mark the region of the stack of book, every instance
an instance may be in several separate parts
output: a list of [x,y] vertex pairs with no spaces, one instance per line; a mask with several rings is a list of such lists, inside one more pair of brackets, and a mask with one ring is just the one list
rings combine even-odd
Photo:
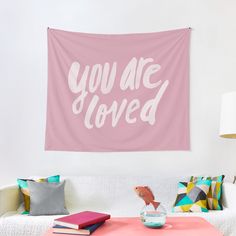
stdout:
[[80,235],[89,235],[93,233],[96,229],[103,225],[106,220],[110,219],[110,215],[102,213],[89,211],[85,211],[78,213],[59,218],[54,220],[53,233],[56,234]]

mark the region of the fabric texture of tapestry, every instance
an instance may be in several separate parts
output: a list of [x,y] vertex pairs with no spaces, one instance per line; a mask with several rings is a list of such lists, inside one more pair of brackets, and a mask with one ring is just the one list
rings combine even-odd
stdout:
[[135,151],[170,150],[189,150],[190,143],[189,136],[189,45],[191,28],[182,29],[153,33],[149,33],[114,35],[81,33],[52,29],[48,29],[48,91],[47,114],[45,149],[63,151]]

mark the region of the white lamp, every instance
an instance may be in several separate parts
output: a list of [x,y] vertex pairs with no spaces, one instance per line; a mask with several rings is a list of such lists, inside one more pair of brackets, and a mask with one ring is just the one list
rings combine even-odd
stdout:
[[236,91],[232,92],[226,93],[222,95],[221,108],[220,128],[220,132],[219,135],[224,138],[232,138],[236,139]]

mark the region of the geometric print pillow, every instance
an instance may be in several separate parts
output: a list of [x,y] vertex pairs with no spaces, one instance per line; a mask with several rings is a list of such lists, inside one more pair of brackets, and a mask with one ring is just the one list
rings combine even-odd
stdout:
[[208,212],[207,205],[207,196],[211,184],[211,180],[198,180],[200,181],[192,182],[179,182],[178,185],[178,191],[177,195],[176,200],[172,209],[173,212]]
[[27,181],[41,182],[58,183],[60,182],[60,175],[54,175],[56,176],[51,176],[46,178],[42,178],[34,180],[32,179],[17,179],[17,183],[23,196],[24,208],[25,211],[21,213],[24,214],[29,214],[30,208],[30,195],[28,186]]
[[196,177],[192,176],[190,180],[194,182],[200,179],[204,180],[209,179],[207,180],[212,180],[211,184],[207,197],[207,208],[211,210],[223,210],[222,201],[222,186],[223,180],[225,176],[223,175],[219,175],[221,176],[211,177],[206,177],[202,176]]

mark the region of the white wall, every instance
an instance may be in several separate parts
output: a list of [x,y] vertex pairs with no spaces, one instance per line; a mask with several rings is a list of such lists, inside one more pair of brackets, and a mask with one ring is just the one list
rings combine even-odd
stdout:
[[[57,173],[69,175],[94,174],[106,174],[110,175],[121,174],[154,174],[159,173],[180,175],[197,174],[214,174],[225,173],[229,175],[236,173],[236,140],[219,139],[218,134],[220,103],[220,97],[222,93],[236,89],[236,0],[125,0],[30,0],[1,0],[0,9],[0,184],[14,182],[16,178],[32,175],[48,175]],[[101,33],[122,33],[147,32],[167,30],[191,26],[193,28],[191,40],[191,73],[190,77],[191,89],[190,93],[191,151],[112,153],[90,153],[44,152],[44,142],[46,107],[47,73],[47,46],[46,29],[49,25],[49,27],[75,31]]]

